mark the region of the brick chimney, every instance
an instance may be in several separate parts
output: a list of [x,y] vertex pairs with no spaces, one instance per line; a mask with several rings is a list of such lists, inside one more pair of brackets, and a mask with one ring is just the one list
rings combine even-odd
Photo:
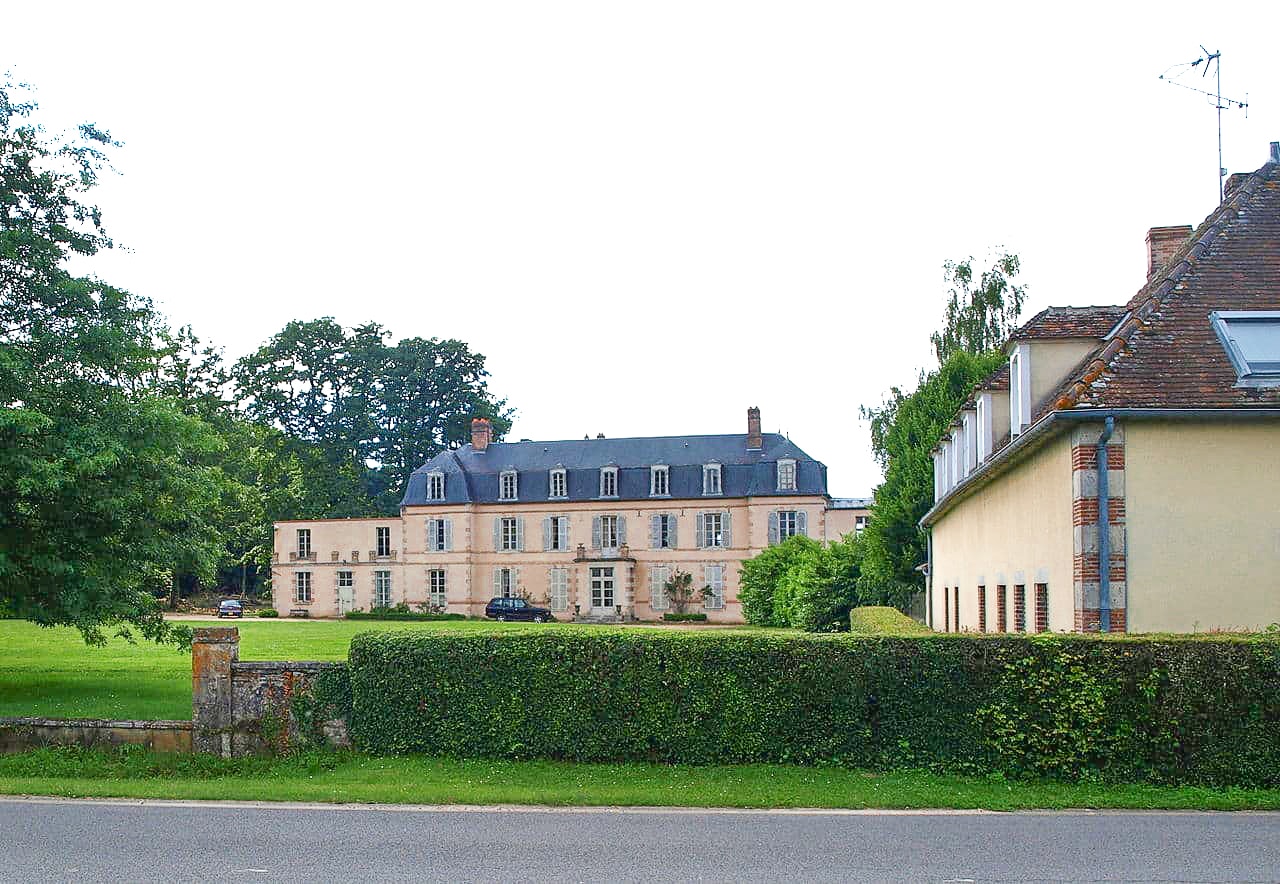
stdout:
[[482,452],[486,450],[491,440],[492,434],[492,427],[490,419],[477,417],[473,419],[471,424],[472,444],[473,449],[478,452]]
[[762,450],[763,444],[761,429],[761,415],[759,407],[749,407],[747,411],[747,435],[746,446],[748,450]]
[[1148,257],[1148,279],[1152,278],[1160,269],[1164,267],[1190,236],[1193,230],[1190,224],[1177,226],[1150,228],[1146,238]]

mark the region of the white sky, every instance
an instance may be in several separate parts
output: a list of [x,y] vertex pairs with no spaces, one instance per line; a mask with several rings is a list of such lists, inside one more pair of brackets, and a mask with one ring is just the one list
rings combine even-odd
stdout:
[[1198,58],[1201,44],[1224,53],[1223,95],[1251,100],[1250,112],[1224,111],[1224,164],[1231,172],[1257,169],[1280,134],[1274,39],[1280,15],[1273,3],[924,5],[797,2],[518,2],[508,3],[9,4],[0,33],[0,68],[37,87],[43,120],[54,128],[94,120],[126,144],[112,155],[119,174],[98,190],[110,232],[127,248],[93,260],[98,276],[153,299],[168,316],[239,357],[291,320],[331,315],[347,325],[376,319],[397,334],[461,338],[488,357],[492,390],[518,407],[513,439],[744,432],[746,406],[760,405],[766,431],[781,429],[828,466],[832,494],[860,497],[880,481],[857,410],[933,361],[927,338],[942,314],[942,262],[1002,246],[1021,254],[1031,313],[1047,305],[1123,302],[1143,282],[1148,227],[1200,221],[1216,204],[1214,111],[1205,98],[1156,80],[1168,66]]

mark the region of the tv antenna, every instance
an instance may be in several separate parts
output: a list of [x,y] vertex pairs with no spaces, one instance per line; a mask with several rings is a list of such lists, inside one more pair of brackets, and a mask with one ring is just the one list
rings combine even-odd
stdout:
[[[1243,109],[1247,119],[1248,92],[1244,101],[1225,98],[1221,95],[1220,51],[1210,52],[1201,44],[1203,55],[1192,62],[1173,65],[1160,75],[1159,79],[1176,86],[1208,96],[1217,112],[1217,133],[1218,143],[1217,182],[1219,201],[1222,202],[1224,180],[1227,170],[1223,167],[1222,148],[1222,110],[1227,109]],[[1215,88],[1213,92],[1177,81],[1178,79],[1203,64],[1202,80],[1208,75],[1210,66],[1214,68],[1215,80]],[[1178,72],[1170,75],[1174,70]]]

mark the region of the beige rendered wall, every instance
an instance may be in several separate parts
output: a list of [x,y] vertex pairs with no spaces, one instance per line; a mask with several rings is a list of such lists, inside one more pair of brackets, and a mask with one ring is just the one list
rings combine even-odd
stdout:
[[931,603],[934,630],[943,631],[943,590],[960,589],[960,625],[962,632],[978,630],[977,586],[986,586],[987,632],[997,629],[996,604],[997,584],[1006,584],[1007,629],[1013,630],[1014,585],[1022,584],[1026,587],[1028,631],[1034,628],[1034,583],[1046,583],[1048,588],[1050,630],[1070,631],[1074,624],[1072,481],[1069,436],[1063,434],[945,514],[932,528],[933,564]]
[[[590,608],[588,568],[600,561],[576,561],[578,544],[586,545],[589,558],[594,515],[618,515],[625,519],[630,562],[618,562],[618,600],[631,602],[639,619],[659,619],[662,613],[650,607],[650,567],[663,564],[693,574],[695,588],[703,585],[703,565],[724,564],[725,607],[705,611],[711,621],[742,622],[738,591],[739,564],[767,546],[770,511],[799,509],[807,514],[808,535],[820,539],[828,536],[828,512],[823,498],[797,496],[744,499],[699,498],[690,500],[557,502],[409,507],[399,519],[359,519],[277,523],[273,587],[275,606],[283,613],[299,605],[292,603],[294,572],[311,570],[314,601],[308,607],[312,617],[338,616],[336,571],[352,570],[355,583],[355,607],[367,610],[372,606],[374,570],[391,570],[393,601],[413,605],[427,601],[429,569],[445,569],[449,611],[478,617],[493,594],[493,569],[507,566],[518,569],[518,588],[537,604],[548,604],[552,567],[569,570],[569,602],[566,614],[572,615],[575,604]],[[703,550],[696,546],[697,514],[710,511],[729,512],[731,547]],[[493,540],[493,522],[502,516],[524,519],[524,551],[496,551]],[[670,512],[677,518],[677,548],[650,549],[650,516]],[[555,514],[570,518],[568,551],[543,551],[542,519]],[[427,521],[440,518],[451,520],[453,548],[447,552],[427,551]],[[391,525],[395,560],[366,561],[378,525]],[[311,528],[315,561],[289,561],[289,552],[296,551],[296,528]],[[360,562],[351,561],[352,550],[360,551]],[[698,601],[689,610],[704,610]]]
[[[1031,384],[1030,402],[1034,412],[1048,395],[1060,387],[1068,372],[1073,368],[1098,345],[1098,339],[1050,339],[1029,341]],[[1006,426],[1009,417],[1006,413]]]
[[1126,423],[1125,472],[1127,523],[1128,629],[1132,632],[1174,631],[1182,632],[1246,628],[1255,630],[1280,621],[1280,422],[1233,423],[1151,422],[1130,421]]
[[854,533],[856,529],[856,520],[858,516],[869,517],[871,511],[867,509],[827,509],[825,515],[825,532],[821,535],[813,535],[831,541],[837,541],[847,534]]

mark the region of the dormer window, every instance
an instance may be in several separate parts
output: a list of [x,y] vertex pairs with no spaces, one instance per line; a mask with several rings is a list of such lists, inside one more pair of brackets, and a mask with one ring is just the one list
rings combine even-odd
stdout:
[[433,501],[445,501],[445,475],[441,472],[430,472],[427,477],[427,499]]
[[1280,311],[1216,311],[1210,314],[1210,321],[1236,372],[1238,387],[1280,387]]
[[1031,402],[1029,354],[1026,345],[1017,345],[1010,359],[1010,432],[1013,437],[1019,435],[1030,423]]
[[950,485],[954,488],[964,479],[963,467],[965,458],[963,444],[963,436],[959,428],[953,428],[950,439],[951,469]]
[[600,470],[600,497],[618,497],[618,471],[617,467],[609,467],[605,467]]
[[990,457],[993,443],[992,394],[988,393],[980,393],[976,401],[976,462],[980,464]]
[[499,499],[506,501],[513,501],[518,499],[518,473],[514,470],[505,470],[500,474],[499,481]]
[[656,497],[665,497],[670,495],[669,476],[669,468],[664,465],[656,465],[651,467],[651,488],[650,495]]
[[974,470],[977,464],[977,441],[976,412],[972,410],[967,410],[962,413],[962,430],[964,459],[962,473],[966,477]]
[[704,495],[718,495],[722,494],[722,480],[721,465],[717,463],[705,464],[703,470],[703,491]]
[[791,459],[778,460],[777,467],[777,491],[795,491],[797,486],[797,464],[795,460]]
[[555,499],[567,497],[567,474],[565,468],[553,468],[549,474],[549,498]]

